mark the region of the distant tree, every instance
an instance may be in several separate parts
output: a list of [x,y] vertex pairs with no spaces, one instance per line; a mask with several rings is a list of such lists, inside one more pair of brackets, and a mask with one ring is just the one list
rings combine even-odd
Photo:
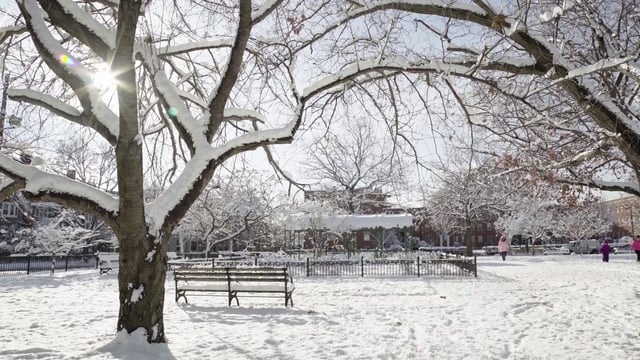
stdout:
[[399,239],[395,230],[396,229],[385,229],[383,232],[383,243],[385,248],[388,248],[394,246],[401,246],[402,244]]
[[21,228],[15,232],[11,244],[16,252],[32,254],[67,254],[81,251],[86,248],[96,249],[101,244],[116,246],[113,242],[113,234],[104,222],[89,215],[79,213],[75,210],[59,208],[55,216],[39,218],[32,227]]
[[[274,191],[275,184],[270,179],[260,175],[260,173],[247,170],[233,172],[224,176],[218,176],[209,184],[187,213],[174,233],[180,237],[182,242],[187,239],[204,244],[204,254],[208,255],[213,248],[224,243],[231,251],[233,242],[241,239],[243,234],[260,229],[268,233],[268,229],[264,228],[266,221],[282,204]],[[240,244],[243,249],[248,244]]]
[[[535,254],[535,245],[541,244],[543,239],[549,234],[560,234],[562,227],[560,213],[561,215],[560,206],[557,201],[547,199],[531,197],[524,197],[510,200],[511,211],[507,212],[497,219],[494,225],[501,232],[505,234],[510,238],[514,235],[521,235],[524,239],[530,239],[532,247],[532,254]],[[524,244],[527,253],[529,250],[529,240]]]
[[454,229],[463,233],[465,237],[466,254],[471,257],[473,249],[471,234],[473,223],[488,222],[498,217],[505,207],[506,202],[513,189],[509,187],[510,183],[496,173],[495,168],[490,161],[482,162],[475,162],[471,161],[457,166],[452,162],[446,167],[442,167],[438,174],[439,182],[438,187],[429,197],[427,207],[430,213],[430,218],[435,220],[435,225],[440,227],[441,231],[450,231]]
[[377,133],[372,122],[361,119],[354,119],[346,124],[343,130],[331,129],[315,142],[310,148],[308,155],[310,159],[303,167],[308,177],[318,182],[327,193],[331,195],[331,200],[338,206],[345,209],[349,214],[360,214],[370,212],[376,208],[385,207],[387,195],[385,191],[390,189],[392,185],[397,186],[403,181],[404,166],[398,154],[388,150],[390,143],[385,146],[383,136]]
[[115,156],[110,146],[106,142],[98,141],[95,137],[84,131],[79,132],[61,140],[54,149],[55,154],[51,163],[51,167],[61,172],[62,175],[69,177],[103,190],[114,193],[117,191],[116,161]]
[[453,216],[454,211],[446,206],[448,193],[444,190],[434,192],[426,202],[427,206],[429,209],[428,221],[433,227],[435,231],[439,234],[440,240],[442,246],[451,246],[450,237],[453,233],[465,229],[460,222],[462,220],[457,216]]
[[610,230],[612,224],[610,220],[604,217],[601,211],[599,211],[597,203],[585,201],[581,205],[569,207],[563,212],[562,221],[562,234],[572,240],[576,240],[587,239],[600,236]]
[[288,228],[293,228],[301,238],[299,239],[301,246],[306,241],[310,241],[314,251],[315,257],[326,251],[330,245],[342,242],[349,239],[342,235],[350,230],[347,223],[339,220],[336,216],[347,214],[344,210],[335,206],[334,202],[326,201],[304,201],[291,208],[290,214],[287,218]]

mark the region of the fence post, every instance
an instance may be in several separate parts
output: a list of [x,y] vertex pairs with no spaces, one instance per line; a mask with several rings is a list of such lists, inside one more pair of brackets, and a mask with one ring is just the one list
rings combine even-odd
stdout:
[[30,255],[27,255],[27,274],[30,274]]
[[477,256],[474,256],[474,275],[477,279],[478,274],[477,276]]
[[51,274],[54,274],[55,270],[55,265],[56,263],[55,256],[54,254],[51,258]]
[[310,269],[310,262],[308,256],[306,259],[306,277],[309,277]]
[[420,257],[418,254],[417,259],[417,276],[420,277]]
[[364,277],[364,259],[362,255],[361,258],[361,277]]
[[68,270],[69,255],[68,254],[65,258],[65,272],[69,271]]
[[99,262],[100,260],[99,255],[96,255],[96,264],[95,268],[97,269],[99,266]]

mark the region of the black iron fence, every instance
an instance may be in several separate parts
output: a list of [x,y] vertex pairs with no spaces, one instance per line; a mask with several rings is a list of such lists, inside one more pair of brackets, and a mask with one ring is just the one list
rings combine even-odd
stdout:
[[343,277],[410,276],[461,277],[472,276],[477,277],[477,257],[432,257],[428,256],[422,257],[418,256],[414,259],[367,259],[363,257],[346,260],[319,260],[308,258],[301,260],[274,260],[255,258],[230,260],[217,258],[170,262],[171,266],[178,267],[182,266],[193,267],[225,267],[250,266],[287,267],[289,273],[294,276],[315,277],[332,276]]
[[16,256],[0,257],[0,275],[15,274],[28,274],[36,272],[44,272],[67,271],[68,269],[89,268],[97,268],[97,257],[94,255],[74,255],[72,256]]

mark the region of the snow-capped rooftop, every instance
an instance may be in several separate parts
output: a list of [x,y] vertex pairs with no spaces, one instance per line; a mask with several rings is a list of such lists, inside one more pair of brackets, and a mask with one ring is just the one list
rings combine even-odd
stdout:
[[334,231],[342,231],[372,228],[399,228],[412,226],[414,217],[410,214],[387,214],[365,215],[336,215],[332,216],[326,215],[302,214],[288,216],[286,220],[286,230],[293,230],[324,229]]

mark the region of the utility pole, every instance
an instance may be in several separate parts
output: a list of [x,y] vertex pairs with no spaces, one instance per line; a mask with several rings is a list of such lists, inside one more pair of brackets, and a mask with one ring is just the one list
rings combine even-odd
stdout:
[[630,217],[631,226],[631,230],[632,236],[635,236],[634,222],[633,205],[629,205]]
[[2,99],[0,107],[0,146],[2,146],[4,142],[4,124],[6,116],[6,109],[8,93],[8,89],[10,77],[10,73],[6,73],[4,77],[3,88]]

